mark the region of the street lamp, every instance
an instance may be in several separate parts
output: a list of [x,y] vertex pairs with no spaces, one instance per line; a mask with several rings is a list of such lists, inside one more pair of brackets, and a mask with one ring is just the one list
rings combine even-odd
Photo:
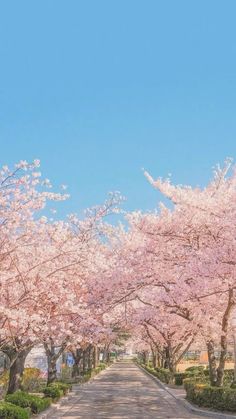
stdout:
[[236,383],[236,317],[232,317],[231,321],[231,325],[233,330],[233,335],[234,351],[234,383]]

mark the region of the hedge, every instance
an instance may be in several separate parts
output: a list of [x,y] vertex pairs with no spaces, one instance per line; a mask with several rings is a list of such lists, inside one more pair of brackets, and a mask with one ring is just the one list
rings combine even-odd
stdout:
[[[204,383],[207,379],[205,375],[204,374],[204,370],[199,368],[200,369],[195,368],[190,370],[188,369],[183,372],[175,373],[174,378],[175,376],[175,385],[182,385],[185,379],[189,379],[190,378],[194,379],[199,380]],[[191,366],[190,368],[192,368]]]
[[59,389],[58,387],[51,385],[48,386],[43,389],[43,391],[44,395],[52,399],[54,400],[52,401],[56,401],[62,397],[64,393],[63,390]]
[[48,388],[49,387],[52,388],[56,388],[62,391],[65,396],[72,388],[72,385],[70,384],[65,383],[61,382],[56,382],[49,384]]
[[183,381],[187,378],[188,378],[193,375],[192,374],[183,372],[179,372],[181,373],[175,373],[174,377],[175,379],[175,385],[179,385],[179,386],[183,384]]
[[203,384],[197,383],[189,378],[184,381],[184,385],[186,392],[187,396],[187,400],[201,407],[212,408],[216,410],[236,412],[236,390],[229,387],[213,387],[208,384]]
[[51,402],[51,399],[47,398],[43,398],[20,391],[17,391],[16,393],[10,394],[5,397],[5,401],[21,407],[24,408],[30,407],[32,413],[39,413],[46,409],[50,406]]
[[224,372],[224,384],[231,384],[234,380],[234,369],[225,369]]
[[30,415],[29,411],[28,410],[15,405],[4,401],[1,401],[0,404],[0,419],[29,419]]
[[161,381],[167,384],[168,384],[172,381],[173,375],[168,369],[162,368],[156,368],[155,371],[156,371],[156,375],[160,380]]
[[185,369],[185,372],[200,373],[204,371],[204,366],[198,365],[194,365],[196,366],[191,366]]
[[169,384],[171,381],[173,377],[173,376],[169,370],[167,369],[161,368],[157,368],[155,369],[147,366],[143,364],[142,366],[149,372],[153,375],[155,376],[161,381],[167,384]]

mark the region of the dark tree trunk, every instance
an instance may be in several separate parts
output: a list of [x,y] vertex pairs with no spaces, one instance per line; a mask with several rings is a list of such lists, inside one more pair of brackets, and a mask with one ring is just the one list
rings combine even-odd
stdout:
[[147,352],[145,350],[143,353],[143,361],[146,366],[148,358],[147,356]]
[[217,369],[217,380],[216,385],[220,387],[221,386],[223,386],[224,372],[227,353],[227,337],[229,322],[230,315],[233,307],[235,305],[234,301],[233,290],[229,290],[228,298],[228,302],[222,321],[222,326],[221,345],[221,349],[220,356],[219,365]]
[[212,386],[216,386],[217,384],[217,367],[214,348],[214,343],[211,341],[210,340],[207,344],[208,357],[209,369],[210,382]]
[[165,356],[164,367],[165,369],[169,369],[170,359],[170,355],[169,348],[167,345],[164,350]]
[[152,348],[151,347],[152,355],[152,364],[153,368],[156,368],[157,366],[157,355],[154,349]]
[[106,344],[103,351],[103,362],[107,362],[107,364],[110,360],[110,354],[109,350],[110,344]]
[[87,354],[88,368],[90,371],[92,368],[92,355],[91,357],[92,353],[92,347],[90,344],[87,350]]
[[76,376],[80,375],[80,362],[82,358],[82,353],[83,353],[82,349],[76,349],[78,350],[74,351],[71,352],[74,360],[74,364],[72,370],[72,377],[78,377]]
[[94,369],[95,368],[98,366],[98,348],[96,344],[94,347],[93,358]]
[[85,374],[86,370],[86,350],[83,350],[82,361],[82,366],[83,374]]
[[66,343],[63,343],[59,350],[57,351],[56,352],[56,347],[52,339],[50,339],[50,341],[44,343],[44,346],[47,358],[48,366],[48,372],[47,385],[51,384],[57,380],[57,369],[56,367],[57,361],[62,354],[66,347]]
[[47,356],[48,368],[48,372],[47,385],[48,385],[56,381],[57,379],[57,369],[56,367],[57,359],[54,355],[48,354]]
[[221,349],[220,356],[219,365],[217,369],[217,380],[216,385],[220,387],[221,386],[223,386],[224,372],[226,359],[227,353],[227,340],[226,336],[222,336],[221,339]]
[[26,358],[29,353],[31,349],[30,347],[19,352],[14,351],[8,354],[9,358],[10,358],[11,364],[9,374],[9,382],[8,387],[7,394],[11,394],[15,392],[20,389],[21,389],[21,385],[23,376],[25,362]]

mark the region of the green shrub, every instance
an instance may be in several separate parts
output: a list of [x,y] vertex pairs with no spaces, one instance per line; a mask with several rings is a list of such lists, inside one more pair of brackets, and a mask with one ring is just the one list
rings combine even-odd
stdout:
[[236,412],[236,390],[229,387],[213,387],[208,384],[201,383],[197,383],[190,379],[185,379],[184,384],[187,395],[187,399],[192,402],[199,406],[203,407],[212,408],[218,410],[225,411],[223,410],[229,411]]
[[175,373],[174,377],[175,379],[175,385],[181,385],[183,384],[183,380],[189,377],[189,374],[184,372],[180,372],[182,373]]
[[224,384],[227,385],[231,385],[234,381],[234,369],[225,369],[224,372]]
[[173,375],[168,369],[162,368],[156,368],[155,370],[157,378],[159,379],[163,382],[167,384],[168,384],[172,381]]
[[50,384],[49,383],[49,387],[57,388],[58,389],[62,391],[65,396],[72,388],[72,385],[67,383],[59,382],[55,382]]
[[54,400],[52,401],[57,401],[59,398],[63,396],[63,391],[56,387],[57,386],[50,385],[46,387],[43,390],[44,395]]
[[209,369],[205,369],[203,372],[204,376],[209,377],[210,373]]
[[82,377],[82,381],[85,382],[89,381],[91,377],[91,373],[85,373]]
[[[229,387],[234,380],[234,369],[225,369],[224,372],[224,385],[229,385]],[[204,370],[203,373],[205,377],[209,378],[210,373],[208,368]]]
[[101,363],[100,361],[99,366],[101,369],[102,370],[104,370],[106,368],[106,364],[102,362]]
[[150,373],[156,377],[161,381],[167,384],[169,384],[172,380],[173,376],[171,372],[167,369],[163,368],[157,368],[155,369],[151,367],[144,365],[142,366]]
[[43,398],[20,391],[17,391],[16,393],[10,394],[5,397],[6,402],[8,402],[26,409],[28,407],[31,409],[32,413],[39,413],[49,407],[51,403],[51,399],[45,398]]
[[30,415],[29,411],[13,404],[7,402],[1,401],[0,404],[0,419],[29,419]]
[[185,372],[175,373],[174,378],[175,376],[175,385],[182,385],[185,379],[191,378],[197,380],[197,381],[206,382],[206,378],[204,374],[204,370],[202,368],[200,369],[193,369],[190,366],[191,370],[185,370]]
[[195,373],[199,372],[203,372],[204,370],[204,366],[199,365],[197,366],[191,366],[187,368],[186,368],[185,372],[194,372],[192,373],[196,372]]

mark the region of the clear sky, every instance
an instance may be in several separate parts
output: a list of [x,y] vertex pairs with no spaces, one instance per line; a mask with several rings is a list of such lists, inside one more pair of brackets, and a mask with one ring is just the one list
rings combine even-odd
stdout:
[[204,185],[211,176],[212,166],[229,156],[236,157],[236,0],[106,0],[42,0],[38,1],[8,0],[0,4],[0,164],[12,164],[22,159],[40,158],[42,173],[56,185],[67,184],[72,197],[63,207],[62,213],[74,211],[103,201],[108,191],[119,190],[127,197],[126,209],[138,209],[154,209],[159,197],[143,177],[142,168],[147,169],[154,177],[172,175],[173,182]]

